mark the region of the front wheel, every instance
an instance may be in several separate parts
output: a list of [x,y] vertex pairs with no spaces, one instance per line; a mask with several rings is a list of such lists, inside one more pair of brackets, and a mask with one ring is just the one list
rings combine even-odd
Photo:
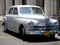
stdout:
[[22,28],[21,26],[19,30],[19,34],[23,40],[24,36],[25,38],[25,29],[23,25]]

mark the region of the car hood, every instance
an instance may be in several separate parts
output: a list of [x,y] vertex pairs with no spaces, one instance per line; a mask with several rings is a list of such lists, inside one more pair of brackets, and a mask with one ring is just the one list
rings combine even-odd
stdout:
[[26,19],[45,19],[46,17],[42,15],[37,14],[39,15],[35,14],[34,15],[28,14],[30,15],[26,14],[24,15],[22,15],[18,16]]
[[32,14],[26,15],[27,14],[23,15],[20,15],[16,18],[20,18],[17,20],[20,20],[25,21],[29,23],[29,22],[33,22],[36,23],[34,22],[44,23],[45,25],[45,23],[49,24],[50,20],[52,22],[49,18],[43,15],[35,15],[37,14],[31,15]]

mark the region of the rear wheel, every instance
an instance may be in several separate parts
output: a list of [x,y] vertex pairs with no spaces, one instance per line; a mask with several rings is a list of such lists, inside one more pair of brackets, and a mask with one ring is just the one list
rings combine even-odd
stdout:
[[4,31],[5,31],[9,30],[7,28],[6,22],[4,25]]

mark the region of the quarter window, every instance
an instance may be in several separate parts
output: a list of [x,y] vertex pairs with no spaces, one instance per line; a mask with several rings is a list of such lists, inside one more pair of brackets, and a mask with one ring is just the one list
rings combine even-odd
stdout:
[[7,13],[9,14],[13,14],[13,8],[10,8],[9,12]]
[[14,8],[14,14],[18,14],[18,9],[16,8]]

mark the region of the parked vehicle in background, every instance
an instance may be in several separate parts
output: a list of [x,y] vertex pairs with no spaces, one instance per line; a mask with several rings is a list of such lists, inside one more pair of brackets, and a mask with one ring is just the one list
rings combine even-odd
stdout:
[[8,13],[4,16],[3,20],[4,26],[4,31],[8,30],[7,29],[16,33],[18,33],[22,35],[22,36],[27,35],[41,35],[39,36],[43,35],[49,37],[55,37],[55,35],[57,32],[58,27],[57,22],[57,20],[56,19],[52,19],[45,16],[43,11],[41,7],[37,6],[29,5],[14,5],[16,6],[11,6],[9,9]]

